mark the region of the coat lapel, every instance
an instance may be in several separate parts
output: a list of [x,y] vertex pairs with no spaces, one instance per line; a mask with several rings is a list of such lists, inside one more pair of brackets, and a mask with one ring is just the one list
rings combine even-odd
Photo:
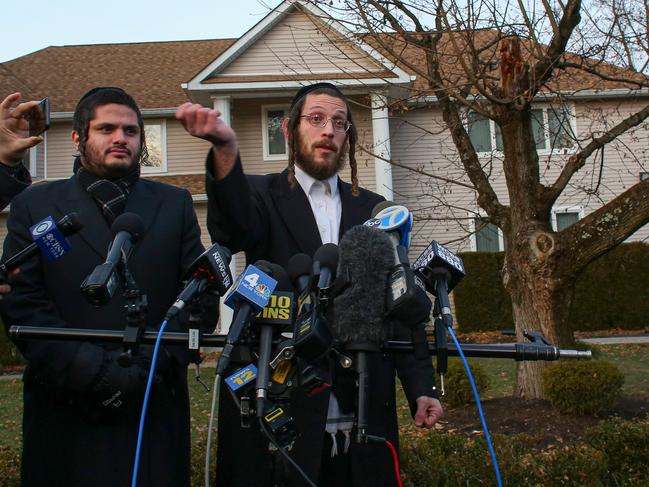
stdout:
[[64,216],[72,212],[76,212],[83,227],[77,234],[103,259],[107,256],[107,242],[112,241],[112,235],[108,224],[101,213],[98,207],[87,192],[85,192],[79,183],[75,175],[70,178],[61,188],[62,194],[62,198],[54,198],[54,205]]
[[292,236],[298,244],[300,251],[312,256],[322,244],[316,222],[309,202],[305,194],[300,185],[296,183],[292,189],[288,183],[288,170],[284,170],[275,180],[271,187],[270,193],[273,200],[278,209],[278,213],[283,220]]
[[352,227],[364,223],[369,217],[370,212],[366,206],[360,199],[352,194],[350,184],[342,181],[339,177],[339,182],[338,186],[341,199],[342,212],[339,233],[341,239],[344,233]]
[[134,185],[128,197],[127,203],[125,211],[134,213],[140,216],[144,223],[144,231],[141,237],[146,238],[147,232],[154,221],[156,217],[162,202],[159,196],[155,194],[150,186],[144,180],[139,180]]

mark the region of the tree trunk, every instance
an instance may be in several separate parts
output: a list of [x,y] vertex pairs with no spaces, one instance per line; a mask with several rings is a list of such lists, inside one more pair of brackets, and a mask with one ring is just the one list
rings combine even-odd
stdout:
[[[565,260],[570,258],[570,253],[560,250],[555,234],[543,231],[532,231],[524,241],[519,240],[507,248],[503,278],[503,282],[511,297],[517,341],[527,341],[522,332],[527,331],[540,332],[549,342],[560,348],[572,347],[574,343],[572,331],[569,321],[569,312],[574,294],[575,276],[566,273],[565,269],[570,267]],[[518,363],[515,395],[527,399],[539,399],[544,398],[542,387],[542,372],[548,364],[531,360]]]

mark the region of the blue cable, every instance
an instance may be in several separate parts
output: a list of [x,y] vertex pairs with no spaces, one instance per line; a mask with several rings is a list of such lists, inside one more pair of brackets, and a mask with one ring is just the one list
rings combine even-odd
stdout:
[[467,373],[473,392],[476,402],[480,418],[482,424],[490,454],[492,459],[498,487],[502,487],[502,482],[495,452],[490,436],[477,389],[466,358],[454,333],[451,326],[447,327],[447,328],[456,346]]
[[142,442],[147,409],[150,392],[154,377],[155,368],[162,335],[167,324],[167,320],[164,320],[160,328],[157,336],[151,361],[148,379],[143,401],[138,434],[131,486],[136,487],[137,485],[137,480]]

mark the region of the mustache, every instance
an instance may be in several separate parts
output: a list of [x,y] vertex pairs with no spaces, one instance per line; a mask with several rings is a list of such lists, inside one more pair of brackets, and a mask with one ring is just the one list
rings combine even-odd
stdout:
[[320,147],[329,149],[335,151],[333,152],[337,152],[339,148],[336,144],[331,143],[327,142],[317,142],[313,144],[313,148],[320,148]]
[[128,147],[121,145],[115,145],[117,146],[113,146],[105,150],[104,155],[106,155],[110,153],[112,151],[116,149],[126,151],[129,156],[132,156],[132,153]]

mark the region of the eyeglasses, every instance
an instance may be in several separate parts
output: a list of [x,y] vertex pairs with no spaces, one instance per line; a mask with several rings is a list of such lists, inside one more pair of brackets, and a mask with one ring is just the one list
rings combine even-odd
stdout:
[[332,126],[335,132],[346,133],[352,125],[348,120],[337,118],[327,118],[320,114],[314,114],[310,115],[303,115],[299,118],[306,118],[309,122],[311,126],[321,128],[325,127],[330,120],[332,122]]

